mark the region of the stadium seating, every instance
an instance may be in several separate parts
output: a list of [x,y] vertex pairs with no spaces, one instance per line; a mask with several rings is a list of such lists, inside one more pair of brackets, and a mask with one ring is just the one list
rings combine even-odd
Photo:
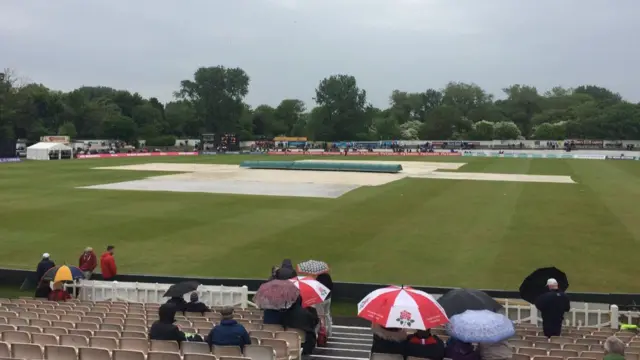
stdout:
[[[148,329],[158,318],[159,304],[145,304],[117,302],[82,302],[77,300],[61,303],[25,298],[21,299],[0,299],[0,358],[63,360],[232,360],[236,359],[275,360],[288,360],[300,357],[301,339],[296,331],[286,332],[282,327],[266,325],[263,329],[261,310],[235,309],[235,317],[238,322],[246,325],[255,341],[244,354],[238,347],[214,346],[212,350],[206,343],[186,342],[180,346],[175,342],[148,340]],[[177,323],[185,331],[199,334],[205,338],[211,329],[222,317],[214,309],[212,313],[180,315],[176,316]]]

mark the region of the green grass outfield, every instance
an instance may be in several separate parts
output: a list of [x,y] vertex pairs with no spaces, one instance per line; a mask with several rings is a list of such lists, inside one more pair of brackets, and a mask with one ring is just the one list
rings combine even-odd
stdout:
[[[266,277],[272,265],[287,256],[297,261],[314,257],[331,263],[335,280],[487,288],[515,289],[528,272],[539,266],[556,265],[569,273],[573,291],[640,292],[638,265],[640,250],[640,162],[619,161],[430,157],[424,161],[468,162],[460,171],[556,175],[570,175],[579,185],[559,184],[406,179],[378,187],[363,187],[336,199],[314,199],[184,193],[81,190],[74,187],[145,178],[160,174],[155,172],[91,170],[92,167],[151,162],[237,163],[245,160],[276,159],[268,156],[210,156],[175,158],[141,158],[32,162],[0,165],[0,266],[34,269],[41,253],[50,252],[55,261],[75,264],[83,248],[90,245],[100,253],[107,244],[115,244],[119,272],[226,277]],[[394,160],[417,160],[401,157]]]

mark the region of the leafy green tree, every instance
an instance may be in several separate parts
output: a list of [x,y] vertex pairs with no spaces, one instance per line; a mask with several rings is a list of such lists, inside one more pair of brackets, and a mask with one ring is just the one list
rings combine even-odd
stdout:
[[557,123],[543,123],[535,127],[533,136],[537,139],[544,140],[562,140],[566,139],[566,122],[559,122]]
[[74,124],[70,122],[66,122],[60,126],[58,130],[58,135],[69,136],[70,138],[74,138],[77,136],[77,132]]
[[472,131],[470,137],[472,140],[476,140],[485,141],[494,139],[494,123],[484,120],[477,122],[473,125]]
[[521,135],[519,127],[513,122],[499,122],[494,124],[494,138],[501,140],[517,140]]
[[284,135],[291,136],[294,128],[301,120],[305,111],[305,105],[301,100],[295,99],[285,99],[275,108],[273,114],[274,118]]
[[373,121],[371,128],[371,138],[377,140],[398,140],[401,136],[401,130],[399,125],[397,121],[394,117],[376,117]]
[[316,95],[315,100],[319,107],[323,108],[322,115],[325,117],[322,122],[327,133],[322,135],[322,140],[347,140],[360,139],[368,137],[368,129],[371,124],[372,119],[367,116],[367,109],[369,106],[366,99],[366,91],[359,88],[356,81],[355,77],[348,75],[334,75],[322,80],[316,89]]

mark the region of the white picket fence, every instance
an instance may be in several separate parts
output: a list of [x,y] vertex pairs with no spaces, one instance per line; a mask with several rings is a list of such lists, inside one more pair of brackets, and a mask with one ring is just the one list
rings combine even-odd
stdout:
[[[94,281],[83,280],[66,286],[70,292],[76,288],[80,290],[79,299],[83,301],[122,301],[138,303],[163,303],[167,300],[163,295],[172,284]],[[619,328],[619,319],[626,323],[634,323],[636,319],[640,318],[640,311],[619,311],[618,305],[611,305],[608,309],[599,304],[581,303],[573,308],[565,315],[565,325],[577,327],[603,328],[608,327],[615,329]],[[239,306],[244,308],[257,306],[248,299],[256,293],[248,291],[247,286],[217,286],[201,285],[197,290],[200,300],[209,306]],[[504,308],[504,314],[516,323],[527,323],[540,325],[542,321],[535,306],[528,304],[523,304],[521,300],[505,300],[503,304]]]

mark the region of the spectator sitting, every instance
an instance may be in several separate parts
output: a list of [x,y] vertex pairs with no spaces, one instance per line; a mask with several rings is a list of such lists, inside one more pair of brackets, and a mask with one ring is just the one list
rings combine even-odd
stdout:
[[372,324],[373,342],[371,350],[371,353],[393,354],[402,355],[404,356],[405,350],[405,344],[407,337],[407,333],[404,329],[390,328],[386,328],[376,324]]
[[171,298],[167,300],[166,304],[172,304],[177,312],[184,312],[186,308],[187,303],[182,296],[178,296],[180,297],[171,297]]
[[469,343],[463,342],[454,338],[450,338],[446,345],[445,350],[445,357],[454,360],[480,360],[480,354],[475,350],[473,345]]
[[604,360],[624,360],[625,344],[618,338],[614,336],[609,336],[605,341],[603,346],[604,348]]
[[316,280],[329,289],[329,293],[323,302],[317,305],[316,307],[324,318],[324,321],[328,337],[331,336],[332,330],[331,304],[331,297],[333,289],[333,282],[331,276],[327,273],[317,275]]
[[409,336],[407,339],[406,349],[404,355],[408,357],[425,358],[433,360],[443,360],[445,351],[444,342],[438,337],[431,334],[430,330],[419,330],[414,334]]
[[153,323],[149,331],[149,339],[152,340],[176,341],[180,343],[187,340],[185,334],[174,324],[175,320],[176,308],[173,304],[167,303],[160,306],[159,311],[159,319]]
[[198,293],[194,292],[190,294],[190,302],[185,305],[184,308],[184,312],[200,313],[204,315],[205,312],[209,312],[211,311],[207,306],[207,305],[199,301]]
[[305,355],[311,354],[316,344],[316,328],[320,322],[316,312],[312,312],[302,307],[302,298],[298,296],[298,298],[292,307],[281,313],[281,323],[286,329],[290,328],[299,329],[305,332],[305,341],[302,345],[302,354]]
[[50,283],[47,281],[40,281],[36,289],[34,296],[36,298],[41,298],[48,299],[50,294],[52,290],[51,291]]
[[478,344],[477,349],[482,360],[501,360],[512,359],[513,355],[513,351],[506,341],[495,343],[482,343]]
[[71,299],[71,295],[63,288],[63,286],[62,282],[57,282],[53,284],[53,291],[50,292],[48,296],[48,300],[53,301],[65,301]]
[[211,346],[239,346],[243,351],[245,345],[251,345],[251,340],[249,334],[245,328],[235,320],[233,320],[233,308],[225,308],[221,310],[222,320],[219,325],[214,326],[207,337],[206,342]]

